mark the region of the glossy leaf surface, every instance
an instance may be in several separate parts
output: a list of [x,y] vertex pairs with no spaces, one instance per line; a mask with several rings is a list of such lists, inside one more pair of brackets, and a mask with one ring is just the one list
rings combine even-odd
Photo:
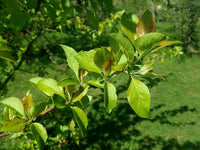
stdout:
[[136,29],[136,33],[138,38],[143,36],[144,35],[151,32],[155,32],[156,30],[155,23],[152,13],[148,10],[146,10],[144,14],[142,16],[140,20],[137,25]]
[[72,48],[64,45],[60,45],[63,49],[65,52],[65,53],[69,67],[74,71],[77,77],[78,79],[79,77],[79,64],[75,58],[75,55],[78,53]]
[[110,113],[115,106],[117,102],[117,97],[116,90],[115,86],[111,83],[106,81],[104,84],[104,102],[107,112]]
[[86,115],[84,111],[78,107],[72,107],[73,112],[75,120],[79,127],[83,136],[86,134],[86,129],[88,125],[88,120]]
[[24,97],[22,101],[23,106],[25,111],[29,116],[31,112],[31,108],[33,107],[33,101],[32,96],[30,92],[27,92],[27,93]]
[[166,38],[163,34],[159,33],[149,33],[147,34],[146,34],[143,36],[139,38],[135,41],[136,48],[140,55],[141,57],[144,54],[146,54],[150,52],[154,47],[158,46],[160,42]]
[[135,111],[137,115],[143,118],[149,118],[150,114],[150,94],[149,90],[145,84],[140,81],[136,79],[132,79],[127,92],[128,98],[127,96],[129,104],[134,111]]
[[48,137],[46,129],[44,128],[42,124],[38,123],[32,123],[31,126],[31,130],[33,135],[37,142],[39,149],[42,150],[44,146],[44,142],[45,144]]
[[5,105],[9,107],[10,108],[11,108],[16,111],[20,114],[25,117],[24,109],[22,103],[19,99],[14,97],[9,97],[11,98],[7,98],[1,101],[0,102],[0,103]]
[[92,50],[88,51],[82,51],[80,52],[75,56],[77,60],[80,64],[80,65],[86,69],[86,70],[98,73],[101,73],[101,69],[97,67],[95,63],[94,62],[94,56],[96,52],[96,50]]

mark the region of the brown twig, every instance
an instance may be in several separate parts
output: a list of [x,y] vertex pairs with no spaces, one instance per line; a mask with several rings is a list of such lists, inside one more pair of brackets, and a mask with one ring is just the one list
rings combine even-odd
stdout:
[[1,134],[0,133],[0,138],[3,137],[10,135],[10,133],[6,132]]

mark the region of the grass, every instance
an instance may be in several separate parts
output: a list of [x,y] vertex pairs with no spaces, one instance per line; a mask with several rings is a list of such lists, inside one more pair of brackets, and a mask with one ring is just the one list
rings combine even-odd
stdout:
[[[127,82],[127,76],[123,74],[113,80],[113,82],[117,87],[119,95],[118,105],[111,114],[107,114],[103,106],[103,96],[101,90],[91,89],[90,94],[94,95],[94,101],[87,111],[89,120],[88,133],[87,138],[83,139],[80,145],[80,149],[86,149],[88,150],[93,149],[97,150],[104,149],[115,149],[144,150],[166,150],[170,149],[175,150],[183,149],[188,150],[200,149],[200,129],[199,131],[200,123],[200,75],[200,64],[199,57],[186,57],[186,56],[181,59],[167,59],[163,64],[157,61],[154,68],[155,72],[163,75],[167,80],[163,82],[160,82],[151,89],[151,119],[144,119],[137,117],[128,104],[126,99],[124,98],[126,93],[124,92],[127,87],[123,85]],[[31,86],[27,81],[31,77],[37,76],[37,74],[24,73],[18,72],[14,81],[9,83],[9,90],[6,97],[13,96],[21,98]],[[45,77],[50,77],[59,80],[63,78],[67,73],[66,67],[59,65],[56,69],[52,63],[45,68],[48,73]],[[16,142],[7,138],[0,138],[0,149],[11,149],[15,149]],[[40,100],[44,100],[39,93],[32,89],[34,93],[34,99],[39,103]],[[32,70],[30,68],[34,66],[30,66],[24,69]]]

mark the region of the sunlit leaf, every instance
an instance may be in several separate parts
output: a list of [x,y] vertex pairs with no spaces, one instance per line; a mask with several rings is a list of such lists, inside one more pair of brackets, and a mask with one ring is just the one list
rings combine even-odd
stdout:
[[63,86],[72,85],[76,85],[80,84],[78,80],[73,78],[68,77],[64,79],[59,82],[58,83],[59,86]]
[[39,89],[40,90],[45,94],[48,96],[54,96],[52,95],[57,94],[63,97],[65,97],[64,95],[64,91],[62,87],[57,85],[57,81],[51,78],[46,78],[48,79],[43,79],[39,80],[39,83],[38,81],[37,86]]
[[182,42],[178,41],[161,41],[158,45],[158,47],[151,51],[152,53],[164,47],[175,44],[182,44]]
[[23,106],[25,111],[29,116],[31,112],[31,108],[33,107],[33,101],[32,96],[29,90],[26,95],[24,97],[22,101]]
[[84,111],[78,107],[72,107],[73,112],[75,120],[79,127],[83,136],[86,134],[86,129],[88,125],[88,120],[86,115]]
[[75,58],[75,56],[77,53],[74,49],[65,45],[60,45],[63,49],[65,52],[65,53],[69,67],[74,71],[77,77],[78,79],[79,77],[79,64]]
[[39,149],[42,150],[44,146],[44,142],[45,144],[48,137],[46,129],[44,128],[42,124],[38,123],[32,123],[31,126],[31,130],[33,135],[37,142]]
[[84,67],[86,70],[98,73],[101,73],[101,69],[97,67],[94,61],[94,56],[96,52],[96,50],[91,50],[89,51],[82,51],[78,53],[75,57],[82,67]]
[[137,115],[143,118],[149,118],[150,114],[150,93],[146,85],[140,81],[136,79],[132,79],[127,92],[128,98],[127,96],[129,104],[134,111],[135,111]]
[[155,32],[156,30],[155,23],[152,13],[148,10],[145,11],[145,12],[140,19],[140,20],[137,25],[136,29],[136,33],[138,38],[141,37],[146,34],[151,32]]
[[115,106],[117,102],[117,97],[116,90],[115,86],[111,83],[106,81],[104,84],[104,101],[107,112],[110,113]]
[[166,38],[165,35],[161,34],[162,33],[158,33],[154,32],[156,33],[150,33],[146,34],[143,36],[139,38],[135,41],[136,48],[140,55],[141,56],[142,56],[149,53],[152,49],[159,45],[160,42]]
[[11,108],[16,111],[24,117],[25,117],[24,109],[22,103],[19,99],[14,97],[9,97],[11,98],[7,98],[1,101],[0,102],[0,103],[5,105],[9,107],[10,108]]
[[8,132],[15,133],[23,131],[23,130],[25,127],[27,123],[26,120],[17,118],[17,119],[8,120],[0,129],[0,132]]

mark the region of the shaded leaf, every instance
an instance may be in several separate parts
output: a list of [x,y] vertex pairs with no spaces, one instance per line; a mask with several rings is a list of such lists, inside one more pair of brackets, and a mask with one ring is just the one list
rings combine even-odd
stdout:
[[77,90],[79,91],[77,91],[73,94],[72,101],[73,102],[75,102],[81,100],[83,96],[85,96],[88,90],[89,86],[87,85],[82,85],[84,86],[79,86],[81,87]]
[[127,92],[128,98],[127,96],[129,104],[134,111],[135,111],[137,115],[143,118],[149,118],[150,114],[150,94],[149,90],[145,84],[140,81],[136,79],[132,79]]
[[46,102],[43,102],[35,106],[33,112],[32,111],[31,116],[36,117],[45,110],[46,106]]
[[155,22],[151,12],[148,10],[145,11],[145,12],[140,19],[140,20],[137,25],[136,29],[136,33],[138,38],[141,37],[146,34],[151,32],[155,32],[156,31]]
[[26,120],[17,118],[17,119],[8,120],[0,129],[1,132],[8,132],[15,133],[23,131],[23,130],[25,127],[27,123]]
[[89,84],[95,86],[95,87],[104,88],[104,83],[101,82],[104,80],[100,79],[96,79],[98,80],[92,80],[88,81]]
[[73,112],[75,120],[79,127],[83,136],[86,134],[86,129],[88,125],[88,120],[86,115],[84,111],[78,107],[72,107]]
[[[121,25],[121,29],[123,32],[129,39],[133,44],[135,43],[134,40],[135,42],[136,30],[136,24],[132,19],[132,15],[124,13],[122,16],[121,24],[119,25]],[[136,18],[134,15],[135,19],[136,20],[140,21],[139,20],[139,18]]]
[[102,49],[98,49],[95,54],[94,57],[94,63],[102,70],[104,70],[104,66],[106,62],[110,59],[111,59],[112,55],[110,51],[106,48],[100,48]]
[[55,94],[53,96],[54,105],[58,108],[62,108],[61,109],[65,107],[66,105],[66,98],[65,100],[62,96]]
[[132,62],[134,59],[134,48],[131,42],[121,34],[119,33],[113,33],[109,35],[111,36],[110,37],[109,42],[111,46],[112,51],[116,54],[120,50],[125,53],[126,56],[128,60]]
[[114,85],[109,82],[106,81],[104,84],[104,102],[106,109],[106,110],[109,114],[115,106],[117,102],[117,98],[116,89]]
[[5,105],[9,107],[10,108],[11,108],[16,111],[24,117],[25,117],[24,109],[22,103],[19,99],[14,97],[9,97],[11,98],[7,98],[1,101],[0,102],[0,103]]

